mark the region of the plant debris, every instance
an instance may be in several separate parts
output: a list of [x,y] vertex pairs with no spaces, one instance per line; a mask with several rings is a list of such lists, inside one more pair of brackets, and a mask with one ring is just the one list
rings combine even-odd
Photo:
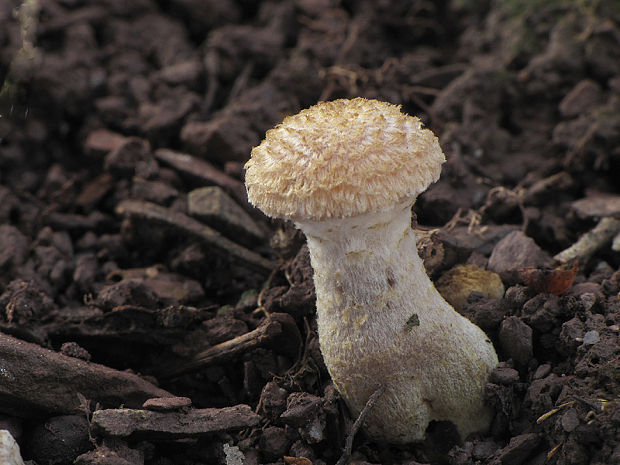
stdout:
[[[225,0],[117,1],[11,0],[0,3],[0,432],[12,461],[36,464],[201,465],[336,464],[349,440],[350,463],[391,465],[610,464],[620,461],[620,185],[620,12],[613,1],[466,1],[432,2],[312,0],[253,1]],[[359,96],[398,104],[439,136],[446,159],[440,180],[416,200],[414,228],[427,271],[435,281],[457,265],[477,266],[499,275],[505,293],[486,293],[478,287],[459,297],[460,312],[483,329],[498,351],[500,362],[484,391],[496,415],[488,433],[451,443],[448,425],[434,424],[430,435],[441,440],[398,447],[370,442],[361,432],[350,434],[353,421],[332,384],[318,345],[314,289],[308,249],[291,225],[267,219],[248,204],[243,182],[243,164],[271,126],[321,100]],[[103,428],[105,416],[133,418],[131,429]],[[405,328],[416,331],[413,317]]]

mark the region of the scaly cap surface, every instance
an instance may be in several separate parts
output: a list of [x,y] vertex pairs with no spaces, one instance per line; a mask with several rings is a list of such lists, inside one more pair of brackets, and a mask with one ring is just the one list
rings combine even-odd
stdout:
[[401,113],[399,105],[361,98],[321,102],[295,115],[286,117],[283,122],[267,132],[265,138],[259,146],[253,148],[250,159],[246,164],[246,185],[249,201],[269,216],[295,220],[319,221],[329,218],[349,217],[382,210],[416,196],[438,179],[445,157],[434,134],[423,127],[420,119]]

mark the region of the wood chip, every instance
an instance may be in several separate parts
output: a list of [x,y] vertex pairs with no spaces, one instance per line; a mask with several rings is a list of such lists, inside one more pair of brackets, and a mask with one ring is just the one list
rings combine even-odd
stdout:
[[92,424],[95,431],[103,436],[157,439],[169,439],[199,437],[216,433],[242,429],[257,425],[260,420],[260,416],[252,411],[248,405],[237,405],[232,407],[199,409],[191,410],[186,413],[176,412],[160,412],[138,409],[111,409],[94,411],[92,419]]
[[117,213],[130,218],[149,222],[162,224],[176,229],[180,232],[208,244],[216,252],[256,271],[263,273],[268,273],[275,268],[276,264],[254,252],[247,249],[224,237],[217,231],[182,213],[148,202],[132,200],[127,200],[120,203],[116,209]]
[[289,314],[281,313],[274,313],[269,315],[259,327],[247,333],[211,347],[195,355],[192,359],[184,363],[178,363],[173,366],[162,366],[158,377],[172,377],[207,366],[228,361],[242,354],[259,347],[274,347],[290,356],[295,355],[301,343],[301,336],[293,318]]
[[242,182],[224,173],[208,162],[199,158],[186,154],[166,149],[158,149],[154,153],[156,159],[171,167],[184,177],[189,178],[201,186],[210,185],[216,185],[221,187],[236,199],[243,206],[248,204],[246,191]]
[[147,398],[171,396],[168,392],[157,387],[136,375],[63,355],[28,342],[0,333],[0,406],[2,411],[19,417],[27,417],[80,413],[82,408],[78,394],[93,402],[98,402],[105,406],[125,405],[139,407]]
[[600,193],[596,193],[573,202],[571,206],[580,218],[593,218],[612,217],[620,220],[620,196]]
[[581,263],[586,263],[589,257],[611,240],[614,236],[620,232],[620,220],[610,217],[606,217],[601,219],[597,226],[580,237],[578,241],[568,248],[556,255],[554,259],[562,263],[566,263],[577,259]]

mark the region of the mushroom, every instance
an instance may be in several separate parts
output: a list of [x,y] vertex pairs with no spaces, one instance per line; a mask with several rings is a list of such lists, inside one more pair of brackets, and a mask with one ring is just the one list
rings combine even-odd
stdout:
[[406,443],[423,440],[430,421],[449,421],[455,425],[461,437],[488,429],[493,413],[485,401],[484,386],[498,362],[493,345],[481,329],[459,314],[442,298],[427,275],[416,248],[415,236],[411,226],[411,209],[418,195],[439,178],[444,156],[437,139],[417,118],[401,113],[399,105],[356,97],[320,103],[291,116],[269,131],[260,145],[254,148],[246,165],[246,185],[249,201],[269,216],[291,220],[305,233],[313,267],[320,348],[334,385],[354,416],[359,415],[372,394],[379,389],[385,389],[366,418],[364,429],[372,439],[394,443]]

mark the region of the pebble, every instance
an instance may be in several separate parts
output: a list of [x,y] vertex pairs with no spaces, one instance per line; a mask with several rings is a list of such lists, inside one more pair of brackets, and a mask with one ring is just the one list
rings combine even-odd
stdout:
[[236,446],[231,446],[227,444],[223,444],[223,450],[225,455],[226,465],[244,465],[245,461],[245,456],[241,450]]
[[80,346],[74,342],[66,342],[61,345],[60,352],[64,355],[80,359],[88,362],[91,358],[91,354],[85,349]]
[[92,445],[89,439],[89,424],[85,414],[78,414],[54,416],[37,423],[26,433],[23,451],[25,456],[40,464],[58,464],[71,463],[75,458],[91,449]]
[[615,217],[620,216],[620,195],[598,194],[596,195],[591,195],[573,202],[572,201],[571,208],[579,217],[586,219],[587,218]]
[[527,463],[526,461],[529,455],[534,451],[541,441],[541,439],[536,433],[529,433],[513,437],[510,441],[509,444],[499,451],[494,462],[495,463],[500,463],[503,465],[517,465]]
[[579,419],[576,410],[571,408],[567,412],[562,415],[561,422],[562,428],[567,432],[571,432],[575,430],[579,425]]
[[523,365],[527,365],[530,360],[533,356],[533,342],[532,329],[517,317],[512,316],[505,319],[501,324],[499,334],[499,340],[501,348],[508,357],[513,359],[516,364]]
[[600,103],[602,95],[602,91],[599,85],[595,82],[589,79],[584,79],[577,84],[574,88],[569,91],[561,101],[559,105],[560,113],[566,118],[570,118],[578,116],[592,107]]
[[8,430],[0,430],[0,462],[4,465],[24,465],[24,462],[21,456],[19,446]]
[[504,281],[511,282],[517,282],[519,279],[519,269],[526,267],[550,266],[552,262],[551,258],[529,237],[525,235],[520,231],[513,231],[496,244],[489,259],[488,268],[501,276]]
[[600,341],[600,337],[599,332],[595,330],[591,330],[591,331],[586,332],[583,337],[583,344],[586,345],[591,345],[595,344]]
[[472,455],[475,460],[483,460],[487,459],[493,455],[497,450],[498,446],[495,442],[491,441],[482,441],[474,444],[473,450],[472,451]]
[[519,381],[519,375],[518,371],[512,368],[508,367],[498,366],[491,374],[490,381],[493,383],[505,385],[510,385],[515,383]]
[[258,413],[270,419],[277,419],[286,409],[287,391],[279,386],[275,381],[270,381],[263,387],[260,398]]
[[290,446],[290,441],[285,433],[284,428],[273,426],[268,426],[262,430],[262,434],[259,440],[259,447],[266,460],[273,461],[277,460],[281,457],[286,454]]
[[90,155],[100,155],[105,154],[120,147],[125,141],[126,137],[121,134],[110,131],[106,129],[97,129],[89,133],[84,144],[84,152]]
[[597,296],[593,293],[585,293],[581,295],[580,294],[579,299],[582,303],[584,307],[584,311],[586,311],[591,310],[594,305],[597,301]]
[[305,392],[296,392],[289,395],[287,402],[287,410],[279,417],[284,423],[291,426],[298,427],[298,431],[302,439],[310,444],[315,444],[320,442],[325,438],[326,420],[325,415],[321,409],[323,402],[321,398]]
[[240,241],[249,246],[255,242],[261,242],[265,240],[265,235],[250,216],[221,188],[217,186],[210,186],[193,190],[187,195],[188,211],[190,215],[223,232],[230,237]]
[[464,265],[460,264],[455,266],[443,274],[437,283],[437,289],[442,295],[457,311],[461,311],[471,293],[475,291],[480,292],[486,299],[499,299],[504,296],[504,286],[499,275],[493,272],[474,265]]
[[552,368],[550,364],[541,364],[536,370],[533,376],[533,379],[542,379],[546,377],[551,371],[551,367]]

